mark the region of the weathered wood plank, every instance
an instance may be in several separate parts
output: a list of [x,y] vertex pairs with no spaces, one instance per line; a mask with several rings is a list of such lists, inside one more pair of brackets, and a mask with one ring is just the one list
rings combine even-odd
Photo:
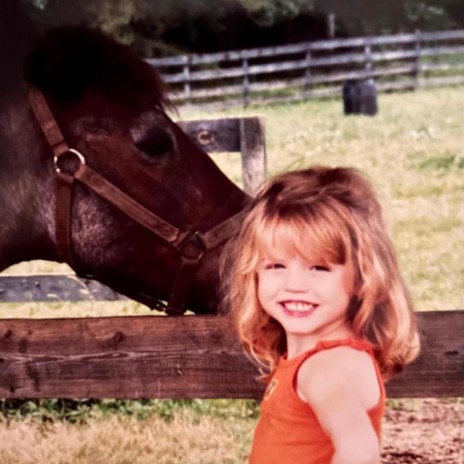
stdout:
[[239,118],[227,118],[223,119],[180,121],[176,122],[188,136],[201,148],[206,151],[211,153],[216,152],[240,152],[240,139]]
[[[255,371],[252,365],[244,359],[242,353],[224,319],[213,317],[200,317],[171,318],[161,317],[137,317],[43,320],[0,320],[0,398],[40,398],[44,397],[105,398],[163,398],[252,397],[259,394],[261,388],[253,379]],[[237,367],[243,378],[237,383]]]
[[[351,65],[357,63],[362,63],[366,61],[366,53],[345,53],[327,57],[318,58],[314,58],[308,63],[304,55],[299,59],[285,62],[250,65],[246,72],[243,68],[242,64],[238,63],[236,67],[223,69],[192,71],[188,78],[189,82],[212,81],[219,81],[224,79],[237,78],[241,78],[246,74],[253,76],[303,70],[308,68],[316,68],[326,66],[332,66]],[[423,57],[457,55],[464,54],[464,47],[460,46],[452,47],[423,48],[420,50],[400,50],[372,52],[368,58],[374,63],[382,62],[413,59]],[[167,82],[171,83],[184,83],[187,76],[183,73],[165,74],[164,76]],[[381,69],[376,72],[381,75]]]
[[[304,87],[303,79],[295,79],[290,81],[288,86],[283,82],[278,82],[272,90],[291,90],[291,92],[284,95],[276,93],[267,97],[256,96],[255,91],[263,90],[261,84],[252,84],[250,95],[252,98],[249,105],[258,105],[262,106],[273,103],[284,102],[300,102],[307,99],[334,97],[339,97],[343,94],[341,85],[335,86],[326,86],[314,89],[310,88],[302,92],[298,91],[297,87]],[[407,90],[414,89],[417,85],[417,81],[408,77],[395,81],[379,81],[376,85],[379,92],[395,90]],[[463,83],[464,76],[452,76],[444,78],[420,78],[420,86],[424,87],[458,85]],[[223,99],[205,103],[198,100],[195,103],[196,106],[206,109],[223,109],[238,106],[242,103],[242,99],[238,98],[233,98],[229,99]],[[383,74],[376,71],[368,72],[363,70],[359,73],[368,74],[375,74],[375,76],[382,76]],[[269,84],[268,87],[270,90],[273,84]],[[182,100],[181,95],[178,100]]]
[[264,118],[258,117],[251,117],[249,118],[243,118],[239,121],[240,125],[240,146],[242,166],[242,177],[244,181],[245,191],[251,195],[255,194],[258,189],[265,179],[267,166],[266,159],[265,138],[264,140],[265,128]]
[[[191,316],[180,318],[168,318],[163,316],[48,320],[0,320],[0,398],[36,398],[57,397],[80,398],[259,398],[264,386],[254,378],[258,371],[243,354],[226,317]],[[438,311],[419,314],[423,335],[423,352],[418,359],[387,385],[389,397],[464,397],[464,311]]]
[[0,303],[23,302],[31,302],[84,301],[95,300],[110,301],[126,299],[126,297],[118,293],[106,286],[94,280],[84,279],[71,275],[35,275],[31,276],[0,276]]
[[[191,55],[191,65],[218,63],[222,61],[236,61],[244,59],[248,59],[279,56],[305,52],[309,49],[314,50],[331,50],[339,48],[346,48],[363,47],[368,43],[372,46],[381,46],[414,43],[419,39],[424,42],[431,41],[439,41],[464,39],[464,31],[460,30],[452,31],[421,33],[418,35],[414,33],[364,37],[326,40],[287,45],[275,47],[270,47],[196,55]],[[187,55],[173,57],[148,59],[147,61],[154,66],[163,66],[184,65],[187,60]]]
[[198,146],[208,152],[240,152],[241,156],[243,185],[246,192],[252,194],[266,177],[266,160],[264,119],[256,117],[245,117],[214,120],[184,121],[179,121],[180,126]]
[[397,377],[387,384],[388,395],[392,397],[409,396],[409,393],[416,392],[418,397],[464,397],[464,311],[439,311],[419,313],[422,338],[422,352],[419,358],[409,366]]
[[343,82],[347,80],[366,79],[376,77],[383,77],[411,73],[414,69],[414,63],[402,66],[397,66],[389,68],[363,70],[356,70],[330,74],[313,77],[312,84],[316,84],[336,82]]

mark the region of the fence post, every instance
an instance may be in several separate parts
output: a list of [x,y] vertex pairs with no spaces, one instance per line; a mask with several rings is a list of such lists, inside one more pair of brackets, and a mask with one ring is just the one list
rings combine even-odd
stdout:
[[369,38],[368,38],[365,45],[364,49],[365,59],[365,70],[369,73],[372,69],[372,55],[371,44]]
[[336,27],[335,23],[336,17],[334,13],[329,13],[326,17],[327,34],[326,34],[328,39],[332,39],[335,38],[335,33]]
[[240,147],[242,163],[242,177],[244,181],[244,190],[250,194],[254,194],[266,177],[266,160],[265,141],[264,137],[265,131],[265,123],[264,118],[258,117],[240,118]]
[[421,69],[421,31],[417,29],[415,32],[415,56],[414,79],[414,85],[413,89],[416,90],[419,86],[419,81]]
[[190,55],[186,55],[185,57],[185,61],[183,71],[185,80],[184,83],[184,92],[186,96],[186,103],[190,104],[192,102],[191,98],[190,69],[190,63],[191,59]]
[[249,78],[249,67],[248,58],[244,57],[242,59],[242,67],[244,75],[243,74],[242,93],[243,106],[244,108],[248,107],[249,103],[249,85],[250,87]]
[[304,98],[311,98],[311,89],[311,44],[308,44],[308,45],[305,57],[305,67],[304,88]]

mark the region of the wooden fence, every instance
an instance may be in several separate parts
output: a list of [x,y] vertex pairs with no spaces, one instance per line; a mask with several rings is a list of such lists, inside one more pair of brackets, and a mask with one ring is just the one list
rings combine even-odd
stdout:
[[378,91],[409,90],[426,87],[464,84],[464,29],[454,31],[404,34],[318,41],[268,48],[252,49],[200,55],[188,55],[146,60],[159,69],[173,90],[172,99],[181,105],[190,104],[198,105],[215,103],[224,106],[259,104],[280,101],[298,101],[307,99],[341,95],[343,83],[349,80],[374,79]]
[[267,170],[265,136],[265,122],[263,117],[243,117],[237,118],[208,119],[185,121],[177,121],[177,123],[188,136],[201,148],[208,153],[221,152],[241,152],[242,181],[244,190],[248,193],[253,194],[265,179]]
[[[49,397],[82,398],[260,398],[264,385],[256,379],[258,370],[244,355],[226,316],[187,316],[176,318],[160,316],[61,319],[0,319],[0,398],[45,398]],[[435,311],[418,313],[424,347],[420,357],[386,385],[389,397],[464,397],[464,311]],[[119,299],[117,294],[95,282],[60,276],[39,277],[0,277],[1,301],[56,301],[60,299],[75,301],[94,299]],[[11,290],[18,279],[35,291],[21,294]]]

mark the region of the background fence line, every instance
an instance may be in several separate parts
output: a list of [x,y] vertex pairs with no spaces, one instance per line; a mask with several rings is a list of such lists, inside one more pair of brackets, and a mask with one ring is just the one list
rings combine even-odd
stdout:
[[199,55],[188,55],[146,60],[152,65],[159,69],[165,80],[170,84],[173,101],[179,105],[194,104],[217,104],[224,106],[259,104],[281,101],[292,101],[341,95],[343,84],[346,80],[374,79],[379,92],[397,90],[413,90],[417,88],[464,84],[464,30],[403,34],[317,41],[276,47],[260,48]]

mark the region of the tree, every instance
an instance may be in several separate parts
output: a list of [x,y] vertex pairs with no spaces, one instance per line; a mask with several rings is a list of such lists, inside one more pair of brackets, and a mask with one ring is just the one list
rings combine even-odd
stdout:
[[[144,56],[169,55],[178,53],[197,52],[270,45],[277,45],[276,41],[283,43],[293,40],[314,40],[326,37],[320,24],[327,15],[334,15],[337,35],[354,36],[421,30],[434,30],[464,27],[464,9],[461,4],[463,0],[384,0],[380,2],[371,0],[156,0],[22,0],[28,4],[36,19],[48,27],[63,24],[84,24],[104,31],[120,41],[132,45],[138,53]],[[299,26],[300,34],[290,33]]]

